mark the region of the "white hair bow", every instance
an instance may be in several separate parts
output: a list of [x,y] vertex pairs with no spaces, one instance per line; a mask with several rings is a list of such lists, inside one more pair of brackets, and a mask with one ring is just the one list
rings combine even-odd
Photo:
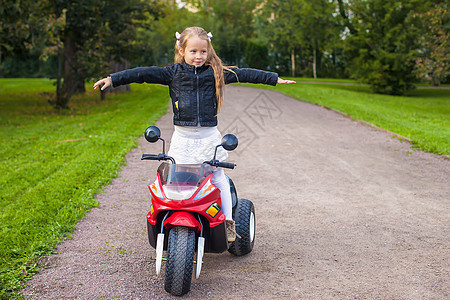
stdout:
[[179,43],[181,36],[182,35],[178,32],[175,33],[175,34],[177,41],[176,43],[179,48],[180,46],[180,41]]
[[[178,32],[175,33],[175,34],[177,41],[177,43],[176,43],[179,48],[180,46],[180,42],[181,34]],[[210,42],[211,40],[211,39],[213,36],[211,32],[210,31],[207,35]]]

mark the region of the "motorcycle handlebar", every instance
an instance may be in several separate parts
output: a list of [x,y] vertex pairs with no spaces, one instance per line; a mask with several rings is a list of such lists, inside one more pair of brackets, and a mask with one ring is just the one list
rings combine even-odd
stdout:
[[[153,154],[142,154],[141,160],[159,160],[157,161],[166,160],[171,160],[173,164],[174,163],[175,163],[174,159],[172,157],[162,154],[155,155]],[[234,169],[234,168],[236,165],[234,163],[220,162],[216,160],[214,160],[205,162],[213,166],[221,167],[230,169]]]
[[141,160],[160,160],[160,157],[158,155],[148,154],[142,154]]
[[233,163],[222,162],[218,162],[215,164],[219,167],[227,168],[230,169],[234,169],[235,166],[237,166]]
[[210,161],[205,161],[204,163],[208,164],[212,166],[221,167],[230,169],[234,169],[234,168],[236,165],[234,163],[220,162],[216,160],[212,160]]
[[141,160],[159,160],[157,161],[166,160],[171,160],[173,164],[174,162],[175,164],[175,160],[171,157],[164,154],[160,154],[156,155],[152,154],[142,154]]

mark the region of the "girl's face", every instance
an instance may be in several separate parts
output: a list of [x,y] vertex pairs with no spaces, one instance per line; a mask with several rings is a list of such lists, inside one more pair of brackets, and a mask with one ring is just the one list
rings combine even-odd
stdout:
[[197,67],[203,66],[207,59],[207,54],[208,44],[207,40],[204,40],[196,36],[189,38],[186,42],[186,46],[184,49],[180,48],[179,52],[184,58],[187,64]]

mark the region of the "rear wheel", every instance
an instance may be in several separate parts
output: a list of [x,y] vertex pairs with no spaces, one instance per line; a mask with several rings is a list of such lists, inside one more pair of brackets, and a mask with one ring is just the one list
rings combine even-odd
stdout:
[[232,243],[228,250],[231,253],[237,256],[245,255],[251,252],[253,248],[255,237],[255,230],[256,226],[255,219],[255,211],[254,206],[252,202],[246,199],[239,199],[233,217],[235,221],[236,225],[236,232],[241,238],[236,238],[235,242]]
[[192,277],[193,265],[195,246],[195,233],[191,228],[183,227],[175,227],[170,230],[168,242],[167,256],[167,260],[165,272],[165,290],[172,295],[179,296],[186,294],[190,289]]

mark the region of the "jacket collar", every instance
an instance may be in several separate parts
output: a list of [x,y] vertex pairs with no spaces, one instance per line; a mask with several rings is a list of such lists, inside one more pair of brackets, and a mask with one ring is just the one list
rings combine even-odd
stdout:
[[198,68],[192,65],[190,65],[185,62],[183,64],[183,68],[184,68],[193,72],[194,72],[196,68],[199,73],[200,70],[200,72],[205,70],[209,68],[209,66],[205,65],[205,64],[200,67],[198,67]]

